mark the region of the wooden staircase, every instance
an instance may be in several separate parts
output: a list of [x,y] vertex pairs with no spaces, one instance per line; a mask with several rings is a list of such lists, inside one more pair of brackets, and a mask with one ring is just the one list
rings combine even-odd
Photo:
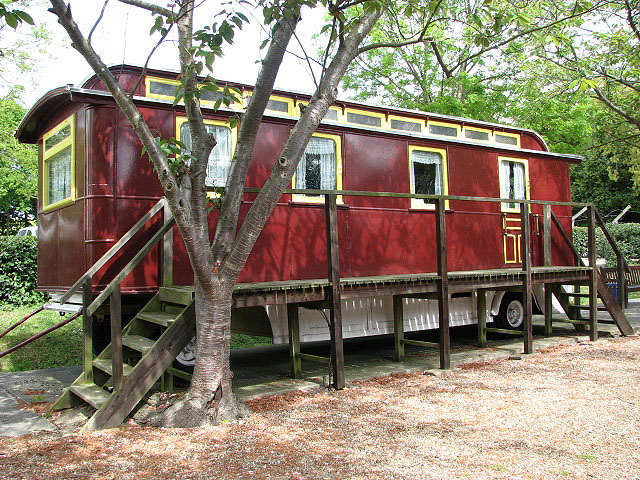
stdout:
[[195,334],[195,318],[193,294],[192,289],[177,287],[161,287],[158,292],[122,330],[121,341],[122,349],[119,353],[111,343],[92,360],[91,372],[83,372],[54,404],[53,409],[67,408],[84,403],[97,410],[84,427],[82,431],[119,426],[157,381],[162,377],[171,385],[173,373],[177,373],[171,366],[176,356],[187,344]]

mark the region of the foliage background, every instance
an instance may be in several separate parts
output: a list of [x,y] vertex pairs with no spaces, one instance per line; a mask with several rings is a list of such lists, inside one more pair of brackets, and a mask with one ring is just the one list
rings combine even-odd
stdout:
[[37,239],[33,237],[0,236],[0,304],[27,305],[44,300],[44,294],[35,291],[37,283]]
[[[614,238],[623,255],[628,262],[637,264],[640,263],[640,225],[633,223],[625,223],[621,224],[607,224],[608,229]],[[606,267],[616,267],[616,258],[613,251],[601,230],[597,228],[596,233],[596,248],[598,256],[605,258],[607,261]],[[587,256],[587,227],[573,227],[573,240],[577,251],[583,258]]]

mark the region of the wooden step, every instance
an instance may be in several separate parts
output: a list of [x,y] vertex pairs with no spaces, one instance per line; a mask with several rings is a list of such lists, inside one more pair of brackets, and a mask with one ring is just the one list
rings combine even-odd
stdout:
[[[579,305],[571,304],[570,306],[579,310],[589,310],[589,305]],[[608,311],[607,308],[602,305],[599,304],[597,308],[598,311],[606,312]]]
[[[93,359],[93,366],[106,373],[112,376],[113,372],[112,367],[112,363],[111,359]],[[133,370],[133,367],[125,363],[123,366],[123,375],[126,377],[130,375]]]
[[148,352],[154,345],[155,341],[151,339],[138,335],[122,335],[122,341],[123,345],[134,350],[136,350],[144,354]]
[[94,384],[77,384],[69,386],[69,390],[74,394],[93,407],[93,408],[98,409],[106,402],[110,395],[109,393],[100,387]]
[[190,288],[168,287],[160,287],[159,292],[159,299],[163,302],[171,303],[186,306],[190,304],[193,300],[193,290]]
[[139,319],[156,324],[167,327],[175,320],[178,314],[174,313],[170,313],[158,311],[147,311],[138,313],[136,317]]

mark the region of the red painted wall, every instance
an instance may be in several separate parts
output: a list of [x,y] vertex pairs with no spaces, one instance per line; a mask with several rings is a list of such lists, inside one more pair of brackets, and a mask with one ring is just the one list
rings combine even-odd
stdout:
[[[87,125],[84,129],[85,108],[79,110],[77,140],[79,154],[77,172],[78,200],[73,205],[39,216],[40,233],[39,286],[44,289],[68,287],[144,214],[162,196],[159,183],[149,161],[141,156],[141,145],[127,120],[112,105],[86,108]],[[339,225],[341,276],[348,277],[431,272],[436,271],[435,216],[432,211],[410,209],[410,200],[347,196],[338,211]],[[498,149],[453,145],[442,142],[379,135],[347,128],[325,132],[342,135],[343,189],[348,190],[409,192],[408,148],[410,144],[445,148],[447,152],[449,191],[451,195],[499,197]],[[257,242],[239,281],[252,282],[326,277],[325,206],[293,203],[290,195],[283,195]],[[504,268],[502,217],[499,203],[452,200],[446,213],[450,270]],[[569,201],[569,174],[567,161],[515,154],[504,154],[528,159],[532,199]],[[257,188],[265,181],[289,133],[291,125],[284,121],[270,120],[262,123],[246,184]],[[159,252],[157,247],[126,280],[122,287],[126,291],[148,291],[157,287],[159,276]],[[131,249],[106,266],[95,278],[96,289],[107,283],[159,226],[159,219],[135,238]],[[167,138],[175,135],[175,113],[167,108],[140,108],[153,131]],[[178,231],[174,228],[174,283],[192,284],[192,272]],[[535,216],[543,211],[534,205],[532,224],[534,236],[534,265],[541,264],[541,232]],[[554,234],[554,263],[567,265],[571,258],[559,236]],[[569,227],[570,207],[554,207],[554,211]],[[251,195],[247,195],[241,211],[243,217],[250,206]],[[538,140],[523,135],[523,145]],[[212,234],[217,213],[211,215]]]

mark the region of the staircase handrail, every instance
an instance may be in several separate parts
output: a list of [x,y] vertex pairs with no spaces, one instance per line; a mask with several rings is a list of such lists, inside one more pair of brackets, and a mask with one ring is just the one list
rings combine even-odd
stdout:
[[596,220],[603,233],[609,244],[612,248],[617,258],[621,259],[624,266],[624,268],[627,273],[631,273],[630,267],[627,262],[619,248],[615,240],[609,231],[604,222],[597,209],[598,208],[594,208]]
[[137,266],[140,261],[144,259],[149,252],[165,235],[175,224],[175,218],[172,216],[166,220],[161,227],[146,243],[136,254],[121,270],[89,305],[86,310],[86,315],[92,315],[109,296],[132,271]]
[[112,259],[133,236],[141,230],[144,225],[160,211],[166,206],[166,199],[163,197],[144,215],[98,260],[58,299],[58,303],[62,305],[69,300],[74,293],[83,286],[87,279],[93,277],[108,261]]

